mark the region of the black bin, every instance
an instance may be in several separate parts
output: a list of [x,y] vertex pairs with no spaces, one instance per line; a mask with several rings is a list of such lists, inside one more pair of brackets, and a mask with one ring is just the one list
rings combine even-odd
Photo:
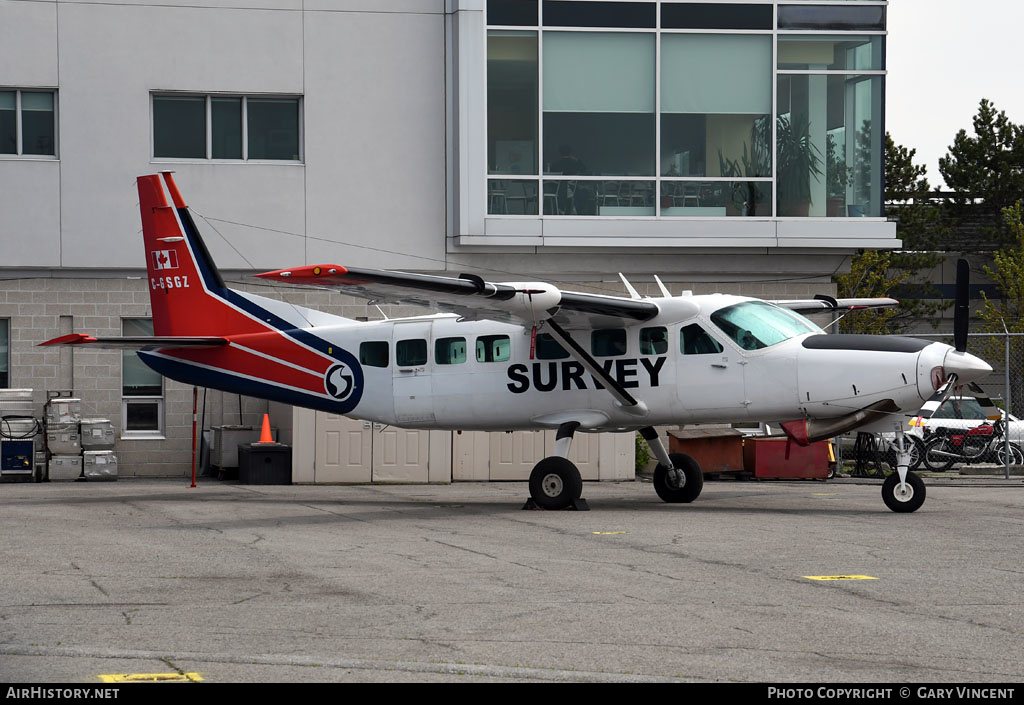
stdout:
[[291,475],[291,447],[287,445],[278,443],[253,443],[238,445],[239,475],[240,484],[271,485],[287,485],[292,484]]

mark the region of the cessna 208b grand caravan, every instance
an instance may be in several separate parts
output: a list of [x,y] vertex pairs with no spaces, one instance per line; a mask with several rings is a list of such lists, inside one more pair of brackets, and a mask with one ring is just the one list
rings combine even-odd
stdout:
[[528,482],[534,502],[545,509],[566,508],[581,496],[581,474],[566,457],[576,431],[640,431],[658,460],[654,488],[665,502],[691,502],[702,492],[702,472],[691,457],[667,452],[654,426],[704,422],[779,421],[792,442],[803,445],[880,421],[897,429],[902,461],[883,487],[884,502],[895,511],[914,511],[924,502],[925,486],[907,467],[909,440],[902,437],[903,414],[947,397],[954,386],[973,382],[992,370],[984,361],[948,345],[905,338],[827,334],[800,313],[895,305],[892,299],[766,301],[724,294],[672,296],[658,280],[663,296],[643,298],[626,283],[630,298],[564,291],[541,281],[491,283],[469,273],[457,278],[345,267],[334,264],[295,267],[255,275],[265,280],[329,288],[374,301],[423,305],[445,313],[362,323],[226,287],[169,172],[139,177],[138,186],[155,336],[139,338],[98,338],[74,333],[44,343],[134,348],[147,365],[168,378],[187,383],[403,427],[452,430],[558,429],[555,454],[538,462]]

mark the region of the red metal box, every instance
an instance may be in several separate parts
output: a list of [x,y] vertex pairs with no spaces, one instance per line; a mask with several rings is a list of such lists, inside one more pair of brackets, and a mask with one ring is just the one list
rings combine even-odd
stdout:
[[823,479],[827,477],[828,467],[828,441],[823,441],[803,447],[784,438],[747,438],[743,449],[744,469],[758,478],[797,479]]

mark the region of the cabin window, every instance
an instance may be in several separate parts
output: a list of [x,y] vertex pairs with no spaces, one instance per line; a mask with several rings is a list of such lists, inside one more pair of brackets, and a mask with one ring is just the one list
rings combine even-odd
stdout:
[[591,353],[596,356],[603,357],[625,355],[627,348],[626,329],[598,329],[591,332]]
[[387,341],[368,341],[360,343],[359,354],[359,359],[360,363],[367,366],[386,368],[389,364],[389,345]]
[[476,339],[476,360],[479,362],[501,362],[508,361],[511,356],[511,347],[509,335],[499,335],[497,336],[481,336]]
[[684,355],[698,355],[719,353],[723,352],[722,346],[708,334],[704,331],[702,327],[696,324],[691,324],[682,328],[680,334],[680,349]]
[[536,358],[542,360],[555,360],[568,358],[570,355],[558,341],[552,335],[545,333],[538,333],[536,337]]
[[666,354],[668,350],[668,335],[667,328],[663,327],[652,327],[640,329],[640,353],[643,355],[659,355]]
[[465,363],[467,359],[467,348],[466,339],[462,337],[438,338],[435,343],[435,362],[440,365],[459,364]]
[[427,341],[424,339],[407,339],[396,342],[396,365],[400,367],[409,367],[427,364]]

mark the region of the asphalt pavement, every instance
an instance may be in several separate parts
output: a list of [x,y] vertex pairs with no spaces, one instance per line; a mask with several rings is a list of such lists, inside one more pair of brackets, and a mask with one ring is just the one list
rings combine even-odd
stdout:
[[662,504],[648,482],[587,483],[583,489],[591,511],[523,511],[526,483],[373,486],[247,486],[202,479],[194,490],[183,479],[0,485],[0,682],[100,683],[101,676],[162,673],[209,682],[499,681],[1016,682],[1024,679],[1021,536],[1024,526],[1024,482],[1020,477],[928,478],[928,499],[916,514],[895,515],[882,504],[879,481],[709,482],[693,505]]

